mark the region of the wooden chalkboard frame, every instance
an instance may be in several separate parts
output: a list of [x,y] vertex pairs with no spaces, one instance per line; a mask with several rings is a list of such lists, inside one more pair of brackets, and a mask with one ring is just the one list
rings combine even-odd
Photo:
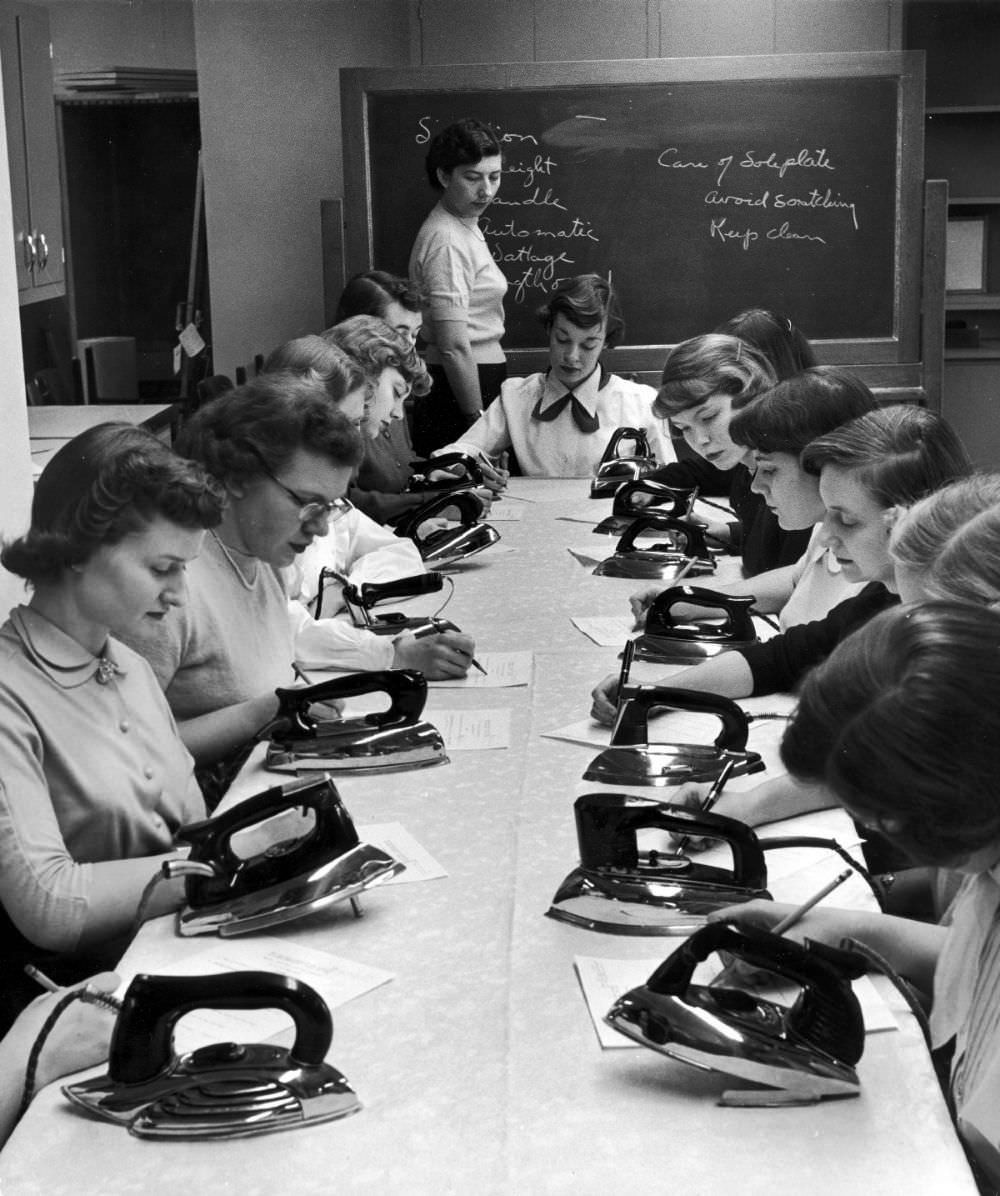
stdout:
[[[368,117],[370,100],[380,95],[574,87],[680,82],[730,82],[738,80],[891,78],[896,84],[896,194],[895,198],[893,332],[885,337],[813,341],[821,361],[853,367],[882,397],[915,400],[939,409],[944,309],[943,273],[941,269],[946,192],[941,185],[923,185],[923,148],[924,52],[909,51],[603,61],[453,65],[399,69],[345,69],[340,71],[345,180],[343,267],[347,276],[373,267],[373,211]],[[669,345],[626,345],[614,350],[614,369],[657,380]],[[512,373],[528,373],[544,367],[547,354],[541,349],[510,349],[508,359]]]

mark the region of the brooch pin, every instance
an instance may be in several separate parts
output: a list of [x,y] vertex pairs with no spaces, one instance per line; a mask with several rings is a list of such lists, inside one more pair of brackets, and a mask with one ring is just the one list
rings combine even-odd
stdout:
[[102,685],[107,685],[119,671],[118,667],[112,660],[105,656],[101,656],[97,661],[96,678],[97,682]]

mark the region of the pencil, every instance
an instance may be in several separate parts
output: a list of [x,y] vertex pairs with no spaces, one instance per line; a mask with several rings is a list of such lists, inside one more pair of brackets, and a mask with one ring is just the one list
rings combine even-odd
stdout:
[[61,986],[57,984],[37,968],[30,964],[26,964],[23,969],[26,974],[44,989],[49,992],[54,992],[59,991]]
[[691,557],[686,561],[684,565],[677,570],[671,581],[671,585],[675,585],[680,581],[693,569],[698,562],[697,557]]
[[[843,883],[852,875],[852,869],[848,868],[814,894],[773,927],[771,933],[781,935],[801,920],[805,914]],[[742,970],[742,963],[737,958],[725,966],[709,983],[710,988],[720,987]]]
[[773,927],[772,933],[776,935],[783,934],[802,919],[806,913],[848,879],[852,874],[852,869],[847,868],[803,903]]

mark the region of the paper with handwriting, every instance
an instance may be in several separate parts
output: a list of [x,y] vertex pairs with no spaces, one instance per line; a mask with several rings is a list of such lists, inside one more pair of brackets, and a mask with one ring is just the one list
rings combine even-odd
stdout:
[[511,733],[509,709],[454,710],[435,710],[432,714],[433,723],[441,733],[448,751],[504,749],[509,748]]
[[478,653],[476,659],[486,672],[482,673],[472,665],[465,677],[440,679],[428,683],[431,688],[501,688],[527,686],[531,680],[533,652],[515,652]]

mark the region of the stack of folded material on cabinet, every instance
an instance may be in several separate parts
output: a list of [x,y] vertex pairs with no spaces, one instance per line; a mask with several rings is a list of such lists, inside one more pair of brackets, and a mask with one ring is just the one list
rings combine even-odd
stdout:
[[136,92],[195,91],[197,87],[197,74],[196,70],[110,66],[85,70],[61,72],[56,75],[56,83],[60,89],[77,92],[90,91],[129,91]]

